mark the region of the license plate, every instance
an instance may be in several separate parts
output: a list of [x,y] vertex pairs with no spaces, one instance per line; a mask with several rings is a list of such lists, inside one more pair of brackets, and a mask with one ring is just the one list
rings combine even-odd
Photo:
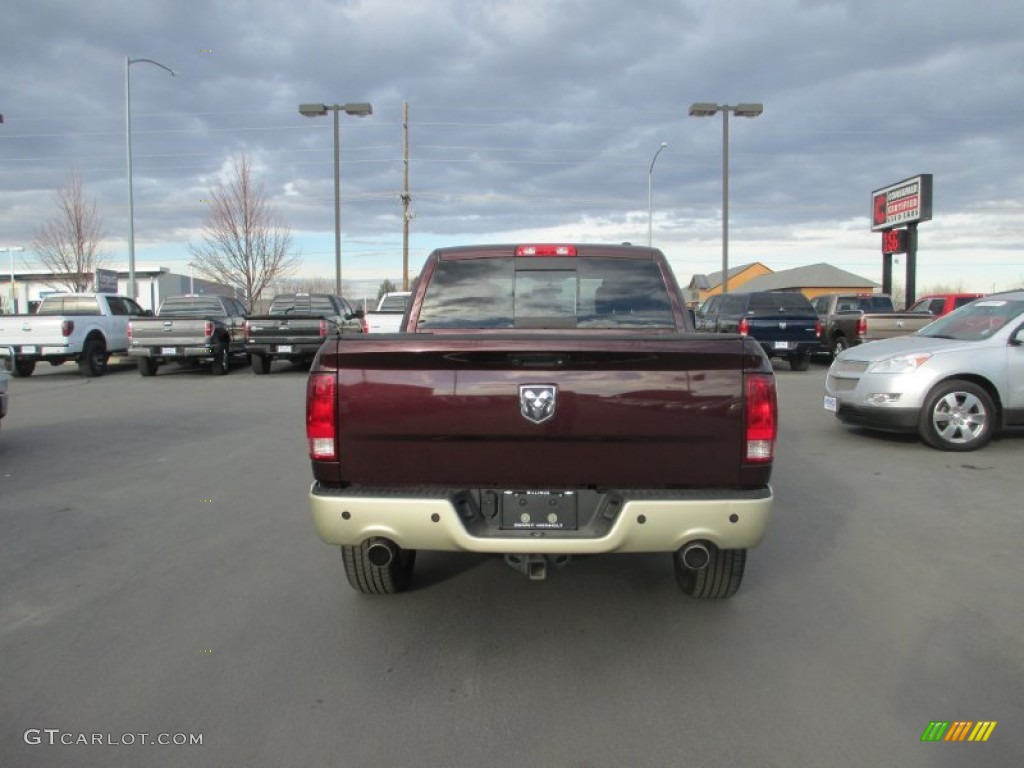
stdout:
[[172,347],[162,347],[160,351],[161,355],[167,355],[171,356],[176,354],[176,348]]
[[832,412],[837,412],[837,401],[835,397],[824,395],[824,401],[823,406],[825,410]]
[[276,350],[280,353],[290,353],[294,350],[292,345],[278,345]]
[[30,345],[28,346],[21,346],[21,354],[37,354],[37,347],[34,345]]
[[577,526],[577,497],[573,491],[561,492],[533,491],[516,492],[507,491],[503,495],[502,502],[501,527],[506,529],[533,530],[575,530]]
[[772,344],[774,349],[789,349],[791,343],[787,341],[776,341]]

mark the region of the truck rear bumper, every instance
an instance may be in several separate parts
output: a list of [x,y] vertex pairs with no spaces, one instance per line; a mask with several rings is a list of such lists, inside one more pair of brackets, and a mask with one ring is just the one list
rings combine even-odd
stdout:
[[600,528],[598,536],[579,531],[543,530],[485,530],[476,526],[454,505],[455,492],[404,496],[384,491],[359,491],[330,489],[314,482],[309,495],[315,530],[326,544],[355,546],[372,537],[388,538],[404,549],[505,554],[561,554],[578,555],[617,552],[674,552],[689,541],[709,541],[721,549],[748,549],[761,542],[771,512],[773,496],[770,486],[751,492],[713,491],[700,496],[691,492],[622,493],[622,502]]
[[211,346],[196,347],[190,346],[171,346],[165,347],[138,347],[130,348],[125,355],[129,357],[162,358],[188,357],[193,358],[209,358],[215,354],[215,348]]

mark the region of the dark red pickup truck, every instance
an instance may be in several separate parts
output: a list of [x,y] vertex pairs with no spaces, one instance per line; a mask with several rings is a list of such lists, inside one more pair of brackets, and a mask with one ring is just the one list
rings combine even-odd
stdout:
[[671,552],[678,582],[684,593],[701,598],[729,598],[741,584],[747,550],[762,540],[773,502],[770,479],[777,429],[776,385],[771,364],[757,342],[738,334],[695,334],[672,271],[661,251],[644,246],[580,245],[478,246],[440,249],[427,258],[412,300],[404,333],[335,336],[322,345],[308,379],[306,427],[314,481],[309,495],[315,528],[323,541],[340,547],[349,584],[363,593],[391,593],[410,586],[416,550],[492,553],[537,580],[573,556],[621,552]]

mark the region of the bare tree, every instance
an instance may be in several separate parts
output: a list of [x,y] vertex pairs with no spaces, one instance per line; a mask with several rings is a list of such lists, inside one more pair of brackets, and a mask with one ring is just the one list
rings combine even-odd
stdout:
[[47,282],[50,287],[65,289],[72,292],[88,291],[93,285],[95,269],[102,264],[102,256],[99,247],[103,238],[102,223],[98,215],[95,201],[86,201],[83,195],[81,179],[73,172],[67,185],[57,190],[53,198],[59,212],[36,231],[32,246],[39,260],[54,275]]
[[280,220],[265,197],[262,183],[254,181],[251,164],[243,153],[232,160],[232,178],[210,188],[210,210],[203,225],[203,244],[189,246],[195,270],[206,278],[236,288],[250,310],[259,299],[262,293],[271,283],[282,278],[298,264],[298,257],[290,253],[292,240],[290,228]]
[[378,288],[377,301],[379,302],[382,297],[387,293],[398,291],[398,286],[389,279],[385,279],[380,284]]

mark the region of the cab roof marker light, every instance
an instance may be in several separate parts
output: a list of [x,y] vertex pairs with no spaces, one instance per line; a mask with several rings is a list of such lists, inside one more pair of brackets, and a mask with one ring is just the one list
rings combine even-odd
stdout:
[[523,257],[536,256],[540,257],[549,256],[555,257],[562,256],[576,256],[577,252],[576,247],[572,245],[564,245],[547,244],[543,245],[521,245],[516,247],[515,253],[516,257]]

